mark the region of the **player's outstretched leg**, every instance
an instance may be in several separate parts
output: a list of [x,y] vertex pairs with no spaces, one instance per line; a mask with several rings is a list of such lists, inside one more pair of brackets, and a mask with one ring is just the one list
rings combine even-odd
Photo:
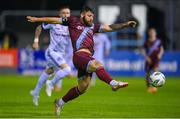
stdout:
[[48,80],[46,83],[46,92],[48,96],[51,96],[52,92],[53,88],[54,90],[54,86],[57,82],[58,84],[59,79],[60,80],[71,73],[71,68],[68,66],[66,67],[61,70],[61,69],[57,71],[55,75],[52,80]]
[[151,85],[150,74],[150,70],[147,70],[146,73],[146,84],[148,88],[147,92],[148,91],[150,93],[156,93],[157,92],[157,88],[152,86]]
[[51,68],[48,69],[41,74],[37,83],[35,89],[30,91],[30,95],[32,96],[34,105],[37,106],[38,106],[38,102],[40,90],[42,89],[42,87],[45,83],[49,77],[49,75],[53,73],[53,69]]
[[128,86],[128,83],[126,82],[122,82],[114,80],[112,78],[107,71],[106,71],[101,63],[95,60],[91,60],[89,63],[87,70],[88,68],[88,72],[95,72],[99,79],[103,81],[111,86],[113,91],[115,91],[119,89],[119,88],[123,88]]
[[72,88],[65,94],[67,95],[65,95],[60,99],[56,99],[55,102],[55,113],[58,117],[59,116],[61,111],[64,104],[76,98],[80,95],[84,93],[88,87],[90,83],[91,79],[90,81],[90,75],[85,76],[83,79],[82,79],[78,81],[78,86]]

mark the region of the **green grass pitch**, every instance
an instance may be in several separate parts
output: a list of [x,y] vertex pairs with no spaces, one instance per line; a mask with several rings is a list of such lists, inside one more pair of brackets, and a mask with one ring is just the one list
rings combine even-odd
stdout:
[[[95,86],[89,88],[86,93],[82,95],[76,99],[66,104],[65,105],[61,114],[61,118],[132,118],[136,117],[139,118],[144,117],[151,118],[171,118],[180,117],[180,77],[167,77],[166,83],[163,87],[159,88],[157,94],[149,94],[146,89],[145,82],[143,77],[116,77],[117,80],[129,81],[129,87],[121,89],[116,92],[112,92],[110,87],[103,82],[98,79]],[[0,75],[0,118],[36,118],[55,118],[54,113],[54,108],[53,103],[55,98],[61,97],[73,86],[77,84],[76,79],[64,79],[63,84],[63,90],[60,92],[54,92],[50,98],[46,96],[44,88],[41,91],[39,106],[35,107],[32,103],[32,99],[30,95],[29,96],[29,91],[34,88],[38,77],[29,76],[9,75]]]

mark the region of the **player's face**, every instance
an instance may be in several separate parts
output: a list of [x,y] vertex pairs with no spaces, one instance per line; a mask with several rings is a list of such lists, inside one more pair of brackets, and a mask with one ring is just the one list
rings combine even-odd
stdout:
[[154,41],[156,38],[156,30],[154,29],[150,29],[148,33],[151,41]]
[[70,9],[68,8],[66,8],[59,11],[59,16],[62,17],[70,17]]
[[92,26],[94,17],[94,14],[91,12],[90,11],[82,13],[81,17],[82,17],[84,23],[88,26]]

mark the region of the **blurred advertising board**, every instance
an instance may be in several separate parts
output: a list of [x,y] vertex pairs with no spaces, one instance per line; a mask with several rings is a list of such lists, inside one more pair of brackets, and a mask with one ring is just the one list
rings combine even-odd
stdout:
[[[145,63],[144,58],[141,54],[137,52],[127,51],[112,51],[110,55],[107,58],[106,56],[105,64],[108,71],[114,76],[143,76],[145,75],[145,71],[144,69]],[[162,58],[160,63],[159,70],[165,74],[167,76],[180,76],[180,52],[165,52]]]
[[0,49],[0,68],[17,68],[18,60],[18,49]]
[[[144,57],[139,52],[127,51],[113,51],[108,55],[110,56],[105,57],[105,66],[109,73],[114,76],[145,76],[144,66],[145,64]],[[40,50],[36,51],[29,49],[20,49],[19,52],[19,58],[18,69],[19,73],[26,75],[36,75],[41,73],[44,69],[46,65],[45,54],[44,50]],[[159,66],[160,71],[164,73],[167,76],[180,76],[180,52],[166,52],[163,56],[161,61],[160,64],[160,68]]]
[[18,67],[18,71],[20,74],[27,75],[39,75],[44,69],[46,65],[45,54],[44,56],[45,52],[44,50],[40,50],[24,49],[19,49],[19,55],[18,60],[19,58]]

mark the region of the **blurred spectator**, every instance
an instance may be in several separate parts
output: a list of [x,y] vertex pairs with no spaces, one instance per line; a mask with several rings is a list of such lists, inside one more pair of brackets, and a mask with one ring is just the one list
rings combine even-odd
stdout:
[[5,33],[1,33],[0,42],[1,46],[0,44],[1,48],[6,49],[13,48],[17,48],[17,40],[18,42],[16,35],[14,33],[8,32],[3,32]]
[[4,49],[9,49],[10,47],[10,38],[8,34],[5,34],[3,38],[2,47]]

